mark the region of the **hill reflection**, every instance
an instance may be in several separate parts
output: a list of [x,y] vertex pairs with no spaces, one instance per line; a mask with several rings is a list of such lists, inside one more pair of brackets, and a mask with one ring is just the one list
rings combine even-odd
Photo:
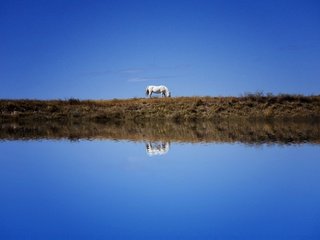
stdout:
[[81,139],[104,139],[121,140],[144,141],[183,142],[189,142],[193,143],[200,142],[239,142],[249,144],[275,143],[279,144],[320,143],[320,122],[294,122],[290,121],[272,122],[240,120],[242,121],[199,122],[184,123],[162,122],[146,122],[138,123],[131,121],[132,122],[109,123],[103,124],[92,122],[79,123],[37,122],[27,123],[23,122],[15,123],[2,123],[0,126],[0,140],[7,140],[60,139],[80,140]]

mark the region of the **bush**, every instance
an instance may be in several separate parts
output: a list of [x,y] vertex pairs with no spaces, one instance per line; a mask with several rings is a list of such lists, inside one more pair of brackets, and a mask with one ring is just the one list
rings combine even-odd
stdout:
[[81,103],[80,102],[80,100],[75,98],[70,98],[68,101],[68,103],[72,105],[77,104]]

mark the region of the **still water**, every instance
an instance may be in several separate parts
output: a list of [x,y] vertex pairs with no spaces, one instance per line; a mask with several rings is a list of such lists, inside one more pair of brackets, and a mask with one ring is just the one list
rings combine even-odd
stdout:
[[38,139],[28,140],[10,139],[7,135],[0,144],[0,214],[0,239],[320,239],[320,144],[307,142],[295,144],[264,143],[254,144],[239,141],[231,142],[198,142],[159,140],[78,139],[74,142],[67,139]]

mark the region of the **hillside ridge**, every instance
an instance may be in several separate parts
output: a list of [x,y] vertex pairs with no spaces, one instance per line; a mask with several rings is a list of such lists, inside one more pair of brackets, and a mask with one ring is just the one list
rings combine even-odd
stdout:
[[0,100],[0,122],[23,121],[46,121],[50,120],[67,122],[82,121],[104,122],[158,120],[167,120],[177,122],[222,119],[237,119],[241,118],[260,119],[307,119],[320,120],[320,95],[310,96],[284,94],[275,96],[270,96],[249,94],[249,95],[238,97],[183,97],[161,98],[137,98],[123,99],[101,100],[81,100],[72,98],[65,100],[38,100],[26,99],[8,100],[4,99]]

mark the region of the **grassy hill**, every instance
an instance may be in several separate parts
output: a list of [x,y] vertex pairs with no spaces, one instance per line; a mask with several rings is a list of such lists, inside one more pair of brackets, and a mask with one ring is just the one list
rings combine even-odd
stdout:
[[62,100],[0,100],[0,122],[35,121],[83,122],[88,121],[101,123],[108,122],[114,122],[133,121],[140,122],[146,120],[160,120],[172,121],[177,123],[182,122],[209,120],[232,119],[291,120],[305,119],[312,120],[320,120],[320,95],[314,96],[290,95],[284,94],[275,96],[271,95],[266,96],[259,94],[248,94],[241,97],[187,97],[165,98],[156,98],[150,99],[144,98],[101,100],[81,100],[76,99]]

